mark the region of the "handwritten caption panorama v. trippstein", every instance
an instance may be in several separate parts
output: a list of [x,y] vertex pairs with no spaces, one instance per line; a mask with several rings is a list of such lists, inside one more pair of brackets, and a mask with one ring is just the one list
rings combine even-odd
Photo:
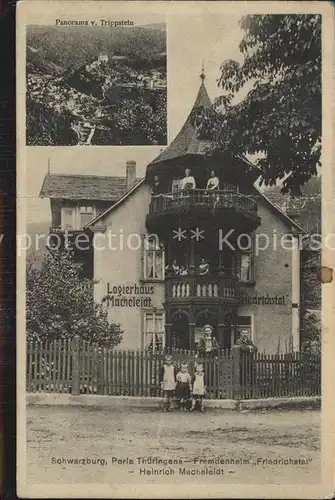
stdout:
[[96,26],[114,28],[119,27],[123,27],[134,26],[135,24],[133,20],[126,19],[112,20],[107,19],[93,20],[76,20],[56,19],[54,23],[58,26]]

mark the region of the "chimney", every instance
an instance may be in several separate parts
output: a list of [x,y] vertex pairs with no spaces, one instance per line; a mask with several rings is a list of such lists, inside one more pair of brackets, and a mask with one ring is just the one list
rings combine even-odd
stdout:
[[127,191],[135,184],[136,180],[136,162],[132,160],[130,160],[126,162],[126,183]]

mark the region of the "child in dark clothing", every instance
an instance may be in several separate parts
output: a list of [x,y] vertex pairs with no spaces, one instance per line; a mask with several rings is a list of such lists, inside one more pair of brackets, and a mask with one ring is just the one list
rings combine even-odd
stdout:
[[172,410],[171,406],[171,402],[176,386],[176,377],[177,371],[173,363],[173,359],[171,355],[166,355],[164,364],[160,371],[160,378],[161,388],[163,392],[163,410],[164,412]]
[[187,411],[191,395],[191,376],[188,370],[188,364],[184,362],[181,365],[180,371],[177,374],[176,378],[177,382],[176,389],[176,396],[179,401],[180,405],[180,411]]

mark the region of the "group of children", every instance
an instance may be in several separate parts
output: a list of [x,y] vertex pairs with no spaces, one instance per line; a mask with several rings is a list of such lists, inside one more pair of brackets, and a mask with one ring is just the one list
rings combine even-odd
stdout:
[[193,377],[189,372],[188,363],[182,362],[178,371],[175,366],[171,355],[165,356],[164,364],[161,369],[160,378],[161,388],[163,392],[163,412],[172,411],[172,398],[175,396],[178,402],[181,411],[194,411],[198,404],[200,411],[204,411],[205,384],[204,377],[204,369],[201,363],[196,363]]

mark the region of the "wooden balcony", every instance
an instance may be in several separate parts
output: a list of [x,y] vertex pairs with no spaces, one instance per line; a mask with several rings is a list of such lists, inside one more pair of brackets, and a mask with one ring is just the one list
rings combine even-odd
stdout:
[[[157,224],[161,224],[164,220],[170,227],[175,226],[176,217],[180,218],[185,214],[185,222],[189,221],[189,225],[201,220],[212,221],[220,226],[223,219],[226,223],[229,219],[230,226],[247,230],[253,230],[261,223],[257,213],[257,204],[251,197],[241,194],[231,186],[231,188],[209,192],[203,189],[194,189],[186,191],[179,191],[155,195],[151,200],[147,217],[147,224],[148,228],[154,230]],[[188,227],[185,223],[183,227]]]
[[227,303],[236,304],[239,299],[237,279],[229,276],[212,276],[208,275],[202,276],[181,276],[177,275],[166,277],[165,284],[165,298],[168,303],[174,303],[178,304],[182,302],[186,303],[191,300],[195,302],[212,304],[215,303]]

